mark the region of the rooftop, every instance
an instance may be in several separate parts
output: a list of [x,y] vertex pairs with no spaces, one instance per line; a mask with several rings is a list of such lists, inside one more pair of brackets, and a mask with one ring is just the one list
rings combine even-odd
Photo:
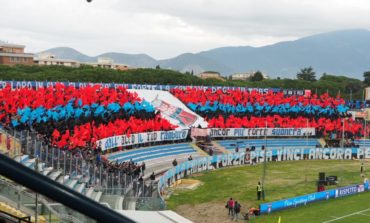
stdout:
[[23,45],[14,44],[8,43],[1,41],[0,42],[0,47],[6,47],[21,48],[25,48],[25,46]]

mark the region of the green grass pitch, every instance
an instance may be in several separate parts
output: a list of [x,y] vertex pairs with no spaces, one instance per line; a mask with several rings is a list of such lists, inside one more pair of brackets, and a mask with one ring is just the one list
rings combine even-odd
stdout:
[[[339,185],[327,187],[327,189],[361,183],[363,179],[360,175],[360,161],[356,160],[304,160],[302,161],[272,162],[267,164],[265,182],[266,198],[264,202],[268,202],[301,195],[316,192],[316,182],[319,172],[325,172],[327,176],[336,174],[339,178]],[[263,171],[263,165],[256,165],[254,166],[245,166],[231,167],[197,174],[189,178],[199,180],[204,184],[193,191],[175,189],[172,195],[167,201],[168,208],[175,211],[181,208],[182,205],[194,205],[206,203],[212,206],[216,204],[225,203],[230,196],[236,199],[243,205],[242,213],[250,207],[258,207],[260,201],[256,201],[256,188],[257,182],[261,179]],[[251,220],[251,222],[278,222],[279,215],[281,218],[281,223],[290,222],[349,222],[370,222],[370,191],[365,193],[354,195],[347,197],[313,203],[302,207],[280,211]],[[365,172],[367,168],[370,163],[365,162]]]

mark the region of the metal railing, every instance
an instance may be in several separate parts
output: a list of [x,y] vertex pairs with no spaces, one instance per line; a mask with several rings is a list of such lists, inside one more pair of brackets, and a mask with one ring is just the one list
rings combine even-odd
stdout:
[[[101,205],[94,201],[71,189],[59,184],[45,176],[44,176],[1,154],[0,155],[0,175],[4,176],[9,179],[33,191],[51,199],[68,207],[72,210],[76,211],[86,216],[99,222],[134,222],[134,221],[124,216],[119,214],[111,209]],[[38,207],[37,202],[35,207]]]
[[42,140],[35,132],[25,131],[16,131],[12,129],[8,130],[2,129],[0,132],[2,139],[2,153],[12,158],[19,157],[23,155],[28,155],[30,160],[31,159],[37,158],[38,162],[43,164],[43,170],[48,169],[56,171],[60,171],[63,178],[63,184],[65,184],[66,175],[72,180],[77,179],[79,183],[85,183],[86,187],[94,187],[99,190],[109,191],[112,189],[121,188],[122,191],[128,192],[130,188],[132,189],[132,183],[139,178],[133,173],[129,173],[125,170],[115,169],[111,169],[104,167],[103,162],[97,160],[95,155],[82,150],[68,151],[59,149],[46,144]]

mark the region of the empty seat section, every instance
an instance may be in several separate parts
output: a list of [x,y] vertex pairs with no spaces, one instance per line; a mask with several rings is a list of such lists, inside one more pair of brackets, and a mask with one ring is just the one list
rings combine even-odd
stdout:
[[196,152],[193,147],[189,144],[185,143],[186,144],[175,144],[159,146],[151,147],[142,149],[138,149],[130,151],[118,153],[113,154],[108,157],[109,160],[114,161],[121,162],[128,161],[132,159],[133,162],[138,162],[170,156],[182,154],[188,154]]

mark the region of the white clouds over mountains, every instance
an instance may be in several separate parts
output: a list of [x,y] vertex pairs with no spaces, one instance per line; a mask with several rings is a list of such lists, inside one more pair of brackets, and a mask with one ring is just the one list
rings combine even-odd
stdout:
[[81,0],[0,0],[1,11],[0,16],[0,40],[27,45],[27,50],[35,52],[57,46],[68,46],[78,49],[91,55],[96,55],[103,52],[112,51],[130,53],[146,53],[156,58],[165,58],[172,57],[185,52],[197,52],[215,47],[247,45],[258,46],[269,44],[284,40],[290,40],[313,34],[335,30],[359,28],[370,29],[370,2],[366,0],[258,0],[154,0],[95,0],[91,3]]

